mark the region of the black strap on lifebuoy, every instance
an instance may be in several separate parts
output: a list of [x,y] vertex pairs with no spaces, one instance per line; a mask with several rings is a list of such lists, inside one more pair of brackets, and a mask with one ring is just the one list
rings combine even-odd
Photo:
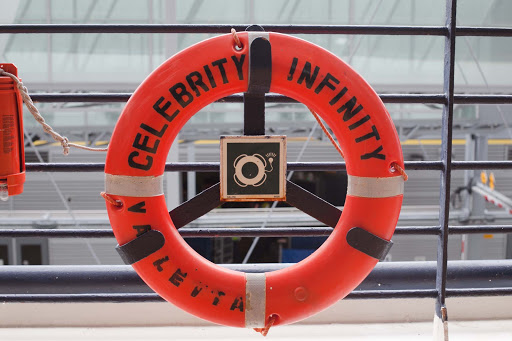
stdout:
[[348,231],[346,239],[349,245],[357,250],[366,254],[376,259],[380,260],[384,260],[387,254],[393,245],[393,241],[388,241],[377,236],[359,227],[354,227]]
[[[269,41],[261,36],[253,40],[250,45],[248,85],[247,93],[264,95],[264,94],[269,92],[271,83],[272,65],[271,45]],[[246,31],[264,31],[260,26],[254,25],[247,28]]]
[[179,229],[214,209],[222,204],[220,200],[220,184],[218,183],[203,191],[189,200],[183,203],[169,212],[172,221],[176,229]]
[[338,208],[301,187],[290,181],[286,181],[286,202],[330,227],[335,228],[340,218],[342,212]]
[[163,247],[165,243],[165,239],[162,233],[156,230],[150,230],[137,237],[131,241],[123,245],[117,245],[116,250],[122,259],[125,264],[130,265],[135,263],[147,257],[157,251]]
[[[244,135],[265,135],[265,93],[268,93],[270,89],[272,69],[272,64],[271,45],[269,41],[261,37],[257,37],[251,42],[249,48],[249,64],[248,89],[244,96]],[[263,27],[256,25],[251,25],[245,31],[264,31]]]

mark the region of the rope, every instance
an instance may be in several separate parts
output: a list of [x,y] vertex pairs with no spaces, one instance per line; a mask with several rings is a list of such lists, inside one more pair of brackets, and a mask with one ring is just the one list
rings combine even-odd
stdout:
[[393,169],[393,171],[397,170],[399,174],[403,177],[404,181],[404,182],[408,180],[408,176],[405,171],[398,163],[394,162],[391,165],[391,166]]
[[312,110],[312,109],[308,107],[309,110],[315,118],[319,125],[331,142],[336,149],[343,158],[344,158],[344,156],[343,152],[340,147],[329,132],[328,131],[326,127],[321,120],[317,113]]
[[[310,108],[308,108],[309,110],[315,118],[318,123],[330,141],[342,157],[344,158],[344,156],[343,152],[338,144],[334,139],[332,135],[330,134],[325,125],[321,120],[317,113],[315,112]],[[404,181],[408,181],[408,176],[405,171],[398,163],[394,162],[391,165],[391,171],[394,172],[396,171],[403,177]]]
[[241,49],[243,48],[243,46],[239,38],[235,29],[233,28],[231,28],[231,33],[233,36],[234,41],[238,48]]
[[277,320],[277,315],[270,315],[268,320],[264,328],[254,328],[255,331],[261,333],[264,337],[268,335],[269,330]]
[[63,148],[63,154],[68,156],[70,147],[73,147],[85,150],[92,151],[106,152],[109,148],[95,148],[84,146],[77,144],[69,142],[68,138],[57,133],[50,125],[45,122],[45,120],[39,112],[28,93],[28,90],[23,84],[15,75],[5,71],[0,68],[0,76],[7,76],[11,78],[16,84],[21,96],[23,101],[32,115],[36,121],[42,125],[43,129],[46,133],[50,134],[54,140],[60,143]]
[[117,207],[121,207],[122,206],[122,202],[120,200],[116,200],[111,197],[110,195],[105,192],[101,192],[100,195],[109,203]]

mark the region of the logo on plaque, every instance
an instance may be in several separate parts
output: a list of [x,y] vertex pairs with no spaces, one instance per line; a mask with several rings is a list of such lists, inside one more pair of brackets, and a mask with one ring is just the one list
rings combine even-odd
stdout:
[[286,152],[286,136],[221,136],[221,200],[228,201],[254,201],[265,200],[270,201],[285,200]]

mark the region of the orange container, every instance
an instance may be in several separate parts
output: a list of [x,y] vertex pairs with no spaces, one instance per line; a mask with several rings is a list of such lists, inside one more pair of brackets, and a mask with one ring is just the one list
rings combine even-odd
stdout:
[[[22,100],[15,83],[9,76],[1,76],[0,79],[0,199],[7,200],[8,196],[17,195],[22,193],[25,180],[25,167],[23,130],[22,107]],[[4,71],[11,73],[17,76],[17,69],[15,65],[6,63],[2,63],[0,66]]]

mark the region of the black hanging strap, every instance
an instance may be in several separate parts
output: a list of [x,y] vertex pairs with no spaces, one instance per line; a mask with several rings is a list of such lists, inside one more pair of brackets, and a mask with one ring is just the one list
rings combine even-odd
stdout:
[[[249,45],[249,66],[248,89],[244,96],[244,135],[265,135],[265,93],[269,92],[271,81],[272,68],[271,45],[269,41],[262,37],[257,37],[252,40],[249,36],[250,47]],[[253,25],[246,29],[246,31],[264,31],[261,26]]]
[[253,94],[259,94],[263,95],[270,91],[272,69],[271,50],[271,45],[269,41],[261,36],[253,40],[250,46],[249,67],[248,88],[247,92]]
[[348,231],[346,239],[349,245],[357,250],[366,254],[376,259],[380,260],[384,260],[387,254],[393,245],[393,241],[388,241],[377,236],[359,227],[355,227]]
[[163,247],[165,243],[165,239],[162,233],[156,230],[150,230],[137,237],[131,241],[123,245],[116,246],[116,250],[119,254],[125,264],[130,265],[135,263],[147,257],[157,251]]
[[341,211],[336,207],[301,187],[290,181],[286,181],[286,202],[330,227],[335,228],[341,216]]
[[174,226],[178,229],[184,226],[207,213],[222,204],[220,200],[220,183],[217,183],[179,206],[170,211],[169,214],[173,222]]

